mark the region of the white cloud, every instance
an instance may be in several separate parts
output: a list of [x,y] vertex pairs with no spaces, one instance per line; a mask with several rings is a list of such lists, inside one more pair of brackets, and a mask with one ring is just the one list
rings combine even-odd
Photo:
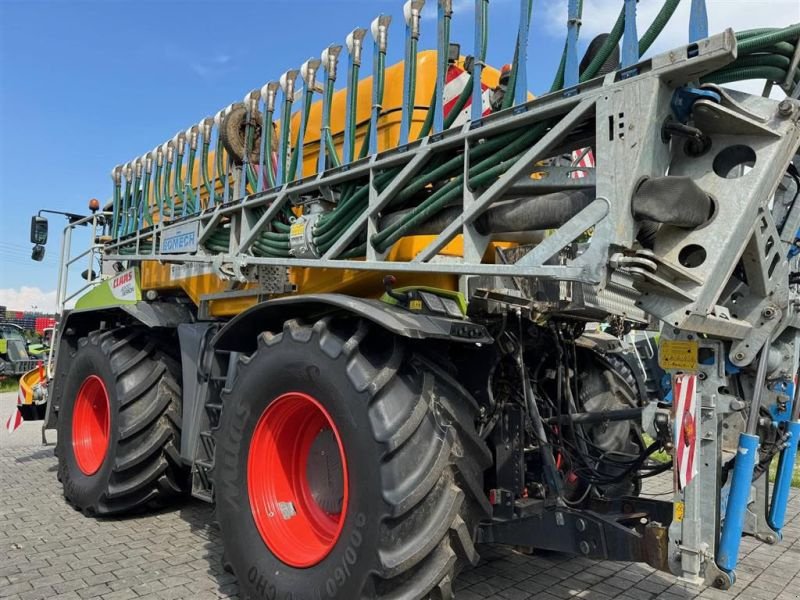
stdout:
[[37,287],[22,286],[18,289],[10,288],[0,288],[0,305],[6,306],[8,310],[26,311],[35,309],[40,312],[49,313],[55,312],[56,296],[56,290],[46,292]]
[[[800,3],[795,0],[707,0],[707,6],[710,34],[718,33],[729,27],[736,31],[764,27],[784,27],[800,20]],[[623,5],[622,0],[585,0],[584,4],[581,34],[584,45],[596,35],[610,30],[616,20]],[[649,51],[650,56],[688,43],[690,0],[682,0],[669,23]],[[561,37],[566,33],[567,1],[547,3],[541,15],[549,32]],[[640,0],[637,10],[637,30],[639,37],[646,31],[663,5],[663,0]],[[760,94],[763,83],[747,82],[736,86],[744,91]]]

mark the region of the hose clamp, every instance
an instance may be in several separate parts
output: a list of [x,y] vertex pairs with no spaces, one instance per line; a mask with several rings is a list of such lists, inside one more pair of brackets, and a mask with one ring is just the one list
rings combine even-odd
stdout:
[[134,164],[134,174],[137,179],[141,178],[143,166],[141,157],[139,157],[135,159]]
[[120,185],[122,177],[123,167],[122,165],[117,165],[112,169],[111,176],[113,181],[115,185]]
[[166,155],[167,163],[170,165],[173,161],[175,153],[175,145],[173,140],[171,140],[167,142],[166,151]]
[[162,167],[164,158],[164,151],[162,146],[158,146],[153,150],[157,167]]

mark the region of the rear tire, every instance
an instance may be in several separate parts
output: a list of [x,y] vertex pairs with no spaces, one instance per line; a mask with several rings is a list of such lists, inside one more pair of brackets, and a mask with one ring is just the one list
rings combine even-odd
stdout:
[[[478,523],[489,516],[490,508],[483,489],[483,472],[491,463],[491,454],[473,427],[478,404],[455,380],[401,340],[360,320],[325,318],[310,325],[288,320],[282,332],[261,334],[256,352],[242,361],[234,387],[225,397],[217,439],[215,481],[217,512],[226,556],[239,580],[243,596],[257,598],[319,598],[409,600],[453,598],[452,582],[460,567],[478,562],[474,541]],[[310,495],[282,493],[267,518],[254,515],[253,481],[270,476],[266,471],[252,473],[252,448],[262,449],[255,434],[281,403],[294,396],[313,398],[330,417],[344,458],[345,488],[333,486],[319,506],[342,525],[339,532],[329,540],[328,552],[309,557],[306,567],[293,567],[276,555],[291,553],[291,546],[272,541],[274,550],[259,530],[275,519],[281,527],[303,517],[302,502]],[[308,479],[320,469],[312,458],[307,464]],[[294,453],[286,452],[283,465],[295,465]]]
[[147,330],[136,328],[120,328],[115,330],[95,331],[80,339],[65,382],[64,395],[58,418],[58,470],[66,501],[87,515],[108,515],[133,512],[161,506],[166,500],[184,493],[188,477],[179,455],[181,411],[180,369],[178,364],[158,349],[159,339]]

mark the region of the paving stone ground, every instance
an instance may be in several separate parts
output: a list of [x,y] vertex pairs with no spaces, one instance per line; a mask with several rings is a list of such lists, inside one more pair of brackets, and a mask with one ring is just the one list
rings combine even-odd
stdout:
[[[218,531],[212,523],[213,511],[208,505],[193,501],[157,514],[126,519],[89,519],[65,505],[56,476],[56,460],[51,447],[0,448],[0,599],[33,600],[56,598],[67,600],[186,599],[239,598],[235,577],[223,571],[220,560],[222,550]],[[599,562],[553,554],[524,555],[502,547],[481,547],[482,561],[477,568],[461,575],[456,584],[456,600],[552,600],[578,598],[593,600],[684,600],[697,598],[715,600],[796,600],[800,598],[800,496],[793,494],[789,509],[790,520],[781,543],[772,547],[750,539],[743,540],[737,585],[730,591],[688,588],[671,576],[642,565],[607,561]],[[646,488],[650,495],[668,491],[669,481],[660,481]]]

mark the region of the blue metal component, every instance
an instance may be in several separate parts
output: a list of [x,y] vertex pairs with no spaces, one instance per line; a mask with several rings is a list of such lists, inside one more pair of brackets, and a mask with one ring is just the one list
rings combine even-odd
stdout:
[[673,400],[672,377],[668,372],[662,378],[661,383],[661,387],[665,392],[663,400],[664,404],[673,405]]
[[705,0],[692,0],[689,25],[689,42],[692,43],[708,37],[708,18]]
[[708,90],[686,87],[680,87],[675,90],[672,97],[670,105],[675,118],[682,123],[686,123],[689,119],[691,115],[693,105],[695,101],[703,99],[711,100],[717,103],[721,103],[721,98],[719,94]]
[[475,48],[476,58],[473,68],[473,85],[472,96],[471,117],[472,121],[480,120],[483,114],[483,92],[481,83],[482,79],[483,60],[486,58],[480,55],[484,44],[484,27],[483,4],[488,0],[475,0]]
[[438,4],[437,31],[437,57],[438,65],[437,72],[435,106],[433,132],[441,132],[444,127],[444,104],[443,100],[446,74],[448,65],[447,59],[448,53],[448,42],[446,32],[446,20],[450,18],[448,3],[444,0],[439,0]]
[[578,0],[569,0],[568,11],[568,25],[565,68],[564,79],[564,87],[569,88],[578,85],[579,81],[579,64],[577,50],[578,37],[581,24],[578,14]]
[[795,239],[793,244],[788,253],[788,258],[792,258],[797,255],[800,251],[800,230],[799,228],[795,235]]
[[787,437],[786,444],[780,455],[768,518],[768,523],[779,535],[784,525],[787,507],[800,435],[800,422],[794,421],[787,424]]
[[517,42],[517,50],[516,83],[514,93],[514,103],[517,105],[524,104],[527,100],[527,69],[528,47],[531,13],[530,13],[530,0],[520,0],[520,21]]
[[794,396],[794,384],[791,379],[787,379],[774,383],[771,387],[772,391],[782,396],[786,397],[786,401],[771,403],[768,408],[771,416],[774,423],[778,424],[787,421],[791,419],[792,400]]
[[625,0],[625,18],[624,35],[621,56],[621,68],[625,69],[639,62],[639,46],[636,22],[636,6],[637,0]]
[[716,559],[719,567],[726,572],[732,572],[736,567],[747,507],[758,452],[759,440],[758,436],[748,433],[740,433],[739,441],[735,463],[731,477],[731,486]]

